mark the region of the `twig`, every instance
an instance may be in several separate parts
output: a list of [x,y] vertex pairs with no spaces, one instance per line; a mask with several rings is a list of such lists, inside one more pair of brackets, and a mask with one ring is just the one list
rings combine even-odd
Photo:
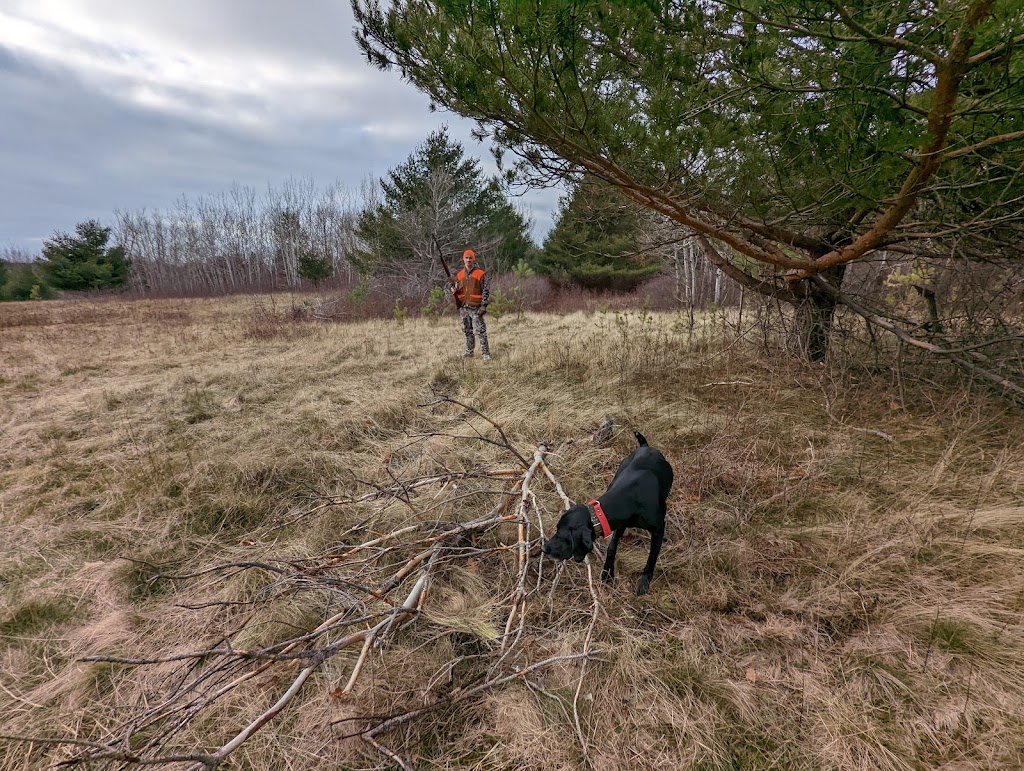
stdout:
[[394,762],[404,771],[415,771],[413,767],[404,759],[388,748],[381,744],[371,735],[365,735],[362,738],[377,750]]
[[[252,735],[277,715],[294,697],[311,674],[327,659],[325,654],[302,670],[289,687],[276,703],[250,723],[230,741],[212,754],[218,764]],[[413,612],[429,575],[425,572],[413,587],[402,606],[403,611]],[[397,615],[379,623],[371,629],[348,636],[337,648],[345,647],[352,642],[372,637],[386,625],[393,624]],[[209,763],[199,763],[192,769],[200,769]]]
[[1024,385],[1013,381],[995,369],[982,365],[986,360],[974,350],[966,350],[969,359],[959,355],[956,349],[949,346],[943,347],[918,338],[862,306],[849,295],[841,292],[818,274],[811,277],[818,285],[839,302],[863,318],[886,330],[908,345],[924,350],[936,355],[947,357],[961,368],[1002,389],[1004,395],[1020,403],[1024,403]]
[[103,743],[63,737],[47,737],[27,736],[11,734],[0,734],[0,739],[28,743],[78,746],[91,748],[98,751],[85,758],[74,758],[56,763],[55,766],[76,765],[83,762],[101,759],[134,763],[140,765],[159,765],[176,762],[198,762],[203,765],[210,765],[212,757],[207,755],[199,754],[190,754],[166,756],[155,758],[145,758],[124,750],[119,750]]
[[563,502],[565,511],[571,508],[573,504],[571,499],[566,494],[560,482],[551,471],[547,464],[542,461],[541,468],[554,486],[557,493]]
[[529,468],[530,464],[515,448],[508,439],[503,430],[499,425],[478,410],[469,405],[454,399],[447,395],[441,394],[431,403],[420,405],[422,407],[429,406],[440,403],[447,403],[454,404],[476,415],[491,425],[498,433],[501,438],[501,442],[496,442],[481,436],[479,438],[489,443],[502,447],[507,450],[517,458],[524,468]]
[[[452,698],[439,701],[427,706],[395,715],[372,727],[339,737],[341,740],[365,735],[376,736],[397,726],[408,722],[440,707],[446,707],[470,698],[493,688],[521,678],[525,680],[527,675],[556,663],[595,658],[602,651],[592,650],[588,653],[583,653],[553,656],[504,676],[488,680],[472,688],[455,694]],[[351,717],[331,723],[333,725],[351,720]]]
[[367,549],[397,538],[420,529],[421,525],[413,525],[392,532],[350,548],[342,554],[328,557],[327,565],[333,565],[362,550]]
[[[269,534],[275,531],[294,524],[309,516],[313,515],[335,506],[365,502],[382,498],[396,499],[398,490],[394,487],[379,487],[356,479],[359,483],[374,487],[374,491],[357,496],[322,496],[323,502],[310,509],[298,513],[290,519],[275,525],[265,532]],[[421,488],[463,479],[486,478],[503,478],[520,476],[522,472],[516,469],[510,470],[499,469],[490,471],[483,469],[473,469],[465,472],[452,472],[444,474],[435,474],[406,481],[401,486],[401,491],[407,493]]]
[[583,648],[584,658],[580,669],[580,673],[572,704],[574,723],[583,755],[589,765],[589,747],[582,729],[578,708],[578,703],[584,679],[587,663],[591,649],[591,642],[599,613],[600,605],[593,578],[593,572],[589,554],[585,559],[588,579],[588,585],[592,600],[592,611]]

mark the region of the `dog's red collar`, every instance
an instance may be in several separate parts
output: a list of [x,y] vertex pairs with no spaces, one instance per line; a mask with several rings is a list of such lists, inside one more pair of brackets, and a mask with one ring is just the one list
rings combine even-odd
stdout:
[[600,503],[596,499],[592,499],[587,504],[590,512],[592,524],[596,532],[599,528],[602,537],[608,537],[612,532],[607,518]]

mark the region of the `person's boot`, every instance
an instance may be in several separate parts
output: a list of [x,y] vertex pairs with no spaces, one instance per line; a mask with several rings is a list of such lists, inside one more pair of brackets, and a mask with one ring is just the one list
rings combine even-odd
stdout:
[[467,350],[462,353],[463,358],[472,358],[474,354],[475,353],[471,350]]
[[483,353],[482,358],[483,362],[488,362],[492,359],[489,353]]

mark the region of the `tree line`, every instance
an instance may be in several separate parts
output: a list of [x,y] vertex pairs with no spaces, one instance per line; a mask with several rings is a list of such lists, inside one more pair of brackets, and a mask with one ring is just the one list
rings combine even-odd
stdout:
[[590,175],[568,180],[554,226],[539,249],[530,236],[531,222],[515,205],[502,178],[485,176],[479,164],[444,129],[434,132],[385,177],[364,183],[358,191],[334,185],[318,189],[311,179],[293,179],[262,194],[244,186],[196,200],[180,199],[171,210],[119,211],[111,227],[92,220],[79,224],[74,234],[58,233],[44,244],[42,259],[33,265],[10,265],[0,269],[0,296],[10,299],[46,299],[56,290],[77,291],[127,289],[140,295],[192,295],[329,286],[337,287],[376,281],[402,296],[425,296],[442,280],[439,253],[455,263],[464,248],[473,248],[493,273],[543,274],[557,287],[581,287],[595,291],[630,291],[668,266],[678,274],[677,293],[681,302],[697,301],[699,287],[713,281],[717,290],[699,294],[704,302],[720,302],[736,293],[722,290],[721,274],[685,245],[680,262],[678,242],[671,254],[664,240],[665,228],[613,187]]

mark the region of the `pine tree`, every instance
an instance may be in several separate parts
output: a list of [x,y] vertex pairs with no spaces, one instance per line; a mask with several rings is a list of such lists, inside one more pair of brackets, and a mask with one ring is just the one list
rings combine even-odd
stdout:
[[464,248],[473,248],[489,270],[508,270],[520,259],[532,257],[535,248],[528,234],[529,224],[510,202],[497,178],[486,178],[477,159],[466,158],[463,147],[449,138],[446,128],[433,133],[401,164],[390,170],[386,178],[380,180],[381,200],[363,211],[359,218],[356,233],[363,246],[352,259],[362,273],[400,272],[406,275],[429,275],[436,260],[436,243],[441,245],[450,259],[459,255]]
[[298,275],[317,286],[333,274],[333,266],[329,258],[309,252],[301,254],[298,261]]
[[55,288],[69,290],[94,290],[120,287],[126,283],[129,272],[129,263],[121,246],[107,247],[112,229],[102,226],[97,220],[89,220],[76,225],[75,236],[60,231],[51,239],[44,242],[43,252],[44,260],[43,267],[50,282]]
[[645,279],[657,273],[660,265],[639,252],[638,238],[643,222],[640,210],[615,189],[595,178],[588,176],[575,185],[561,201],[559,213],[554,227],[546,240],[537,262],[539,271],[550,276],[558,283],[572,283],[589,289],[630,291]]
[[[1024,28],[1022,4],[1013,0],[904,3],[868,0],[856,4],[743,0],[732,2],[462,2],[353,0],[358,40],[369,62],[383,69],[395,69],[434,103],[477,122],[477,133],[522,160],[519,170],[540,181],[583,170],[621,189],[624,194],[691,233],[709,262],[748,289],[794,307],[800,348],[812,360],[827,356],[836,309],[843,306],[878,325],[881,290],[857,300],[844,282],[847,266],[873,262],[881,249],[922,260],[959,262],[966,270],[997,259],[1010,271],[1024,254]],[[992,356],[950,345],[949,357],[1003,389],[1006,376],[992,369]],[[883,322],[904,342],[932,351],[918,335],[920,326],[889,304]]]

